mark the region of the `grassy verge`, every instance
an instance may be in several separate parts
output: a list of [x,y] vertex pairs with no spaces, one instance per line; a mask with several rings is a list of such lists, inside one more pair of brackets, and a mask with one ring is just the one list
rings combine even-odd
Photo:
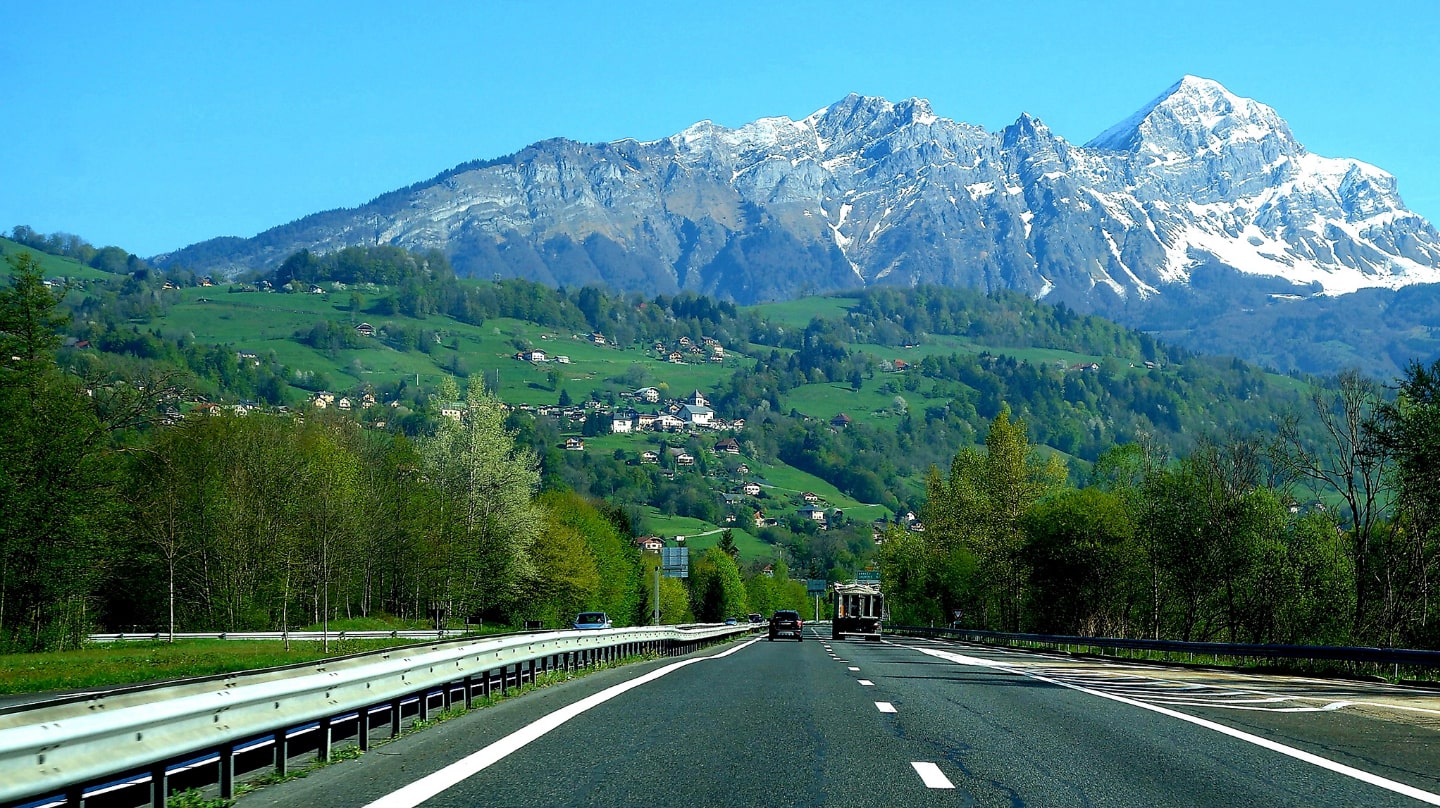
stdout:
[[91,646],[71,651],[0,655],[0,694],[41,693],[45,692],[122,686],[182,678],[215,675],[300,663],[415,643],[414,639],[352,640],[331,640],[329,653],[324,652],[320,642],[292,642],[288,653],[280,641],[185,640],[174,643],[147,641]]

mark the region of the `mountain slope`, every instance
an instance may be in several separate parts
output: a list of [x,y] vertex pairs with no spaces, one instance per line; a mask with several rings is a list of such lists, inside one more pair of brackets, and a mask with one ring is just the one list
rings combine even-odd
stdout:
[[269,267],[300,248],[323,252],[372,242],[443,250],[466,275],[524,277],[555,285],[606,284],[619,289],[654,291],[696,290],[745,303],[875,284],[936,284],[1016,289],[1095,310],[1120,311],[1186,285],[1197,270],[1220,268],[1281,279],[1280,291],[1330,294],[1440,280],[1440,233],[1404,207],[1392,176],[1356,160],[1327,158],[1307,153],[1275,111],[1206,79],[1186,77],[1135,114],[1081,147],[1070,144],[1027,114],[999,133],[938,117],[924,100],[889,101],[853,94],[801,120],[768,117],[734,129],[704,121],[660,141],[583,144],[561,139],[537,143],[509,157],[465,165],[352,210],[319,213],[248,239],[216,239],[158,258],[159,262],[230,273]]

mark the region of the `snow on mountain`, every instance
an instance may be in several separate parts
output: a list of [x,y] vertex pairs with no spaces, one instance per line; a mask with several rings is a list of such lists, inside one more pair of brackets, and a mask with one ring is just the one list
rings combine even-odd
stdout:
[[169,260],[220,271],[271,266],[301,247],[320,252],[375,242],[444,250],[463,273],[527,277],[554,284],[600,283],[648,292],[690,289],[748,302],[877,283],[930,283],[1016,289],[1093,308],[1163,296],[1203,266],[1287,280],[1305,295],[1440,281],[1440,233],[1403,206],[1393,176],[1357,160],[1310,155],[1273,108],[1231,93],[1214,81],[1188,75],[1133,115],[1081,146],[1072,145],[1027,113],[997,133],[937,116],[925,99],[889,100],[852,94],[801,119],[767,117],[732,129],[704,120],[666,139],[592,144],[545,140],[503,159],[467,165],[352,210],[318,214],[247,240],[219,240],[182,250]]

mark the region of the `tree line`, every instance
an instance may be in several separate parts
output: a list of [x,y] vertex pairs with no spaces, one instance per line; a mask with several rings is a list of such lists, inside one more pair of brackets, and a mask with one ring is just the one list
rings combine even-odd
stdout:
[[1440,557],[1440,494],[1433,483],[1440,468],[1440,369],[1437,365],[1411,364],[1389,399],[1377,383],[1352,372],[1315,389],[1308,400],[1321,431],[1302,432],[1293,417],[1272,433],[1235,432],[1199,441],[1194,451],[1176,460],[1151,440],[1111,447],[1091,469],[1083,486],[1068,485],[1065,464],[1030,443],[1025,425],[1004,408],[990,424],[984,447],[962,449],[946,470],[930,470],[922,533],[890,530],[880,551],[893,617],[899,623],[958,625],[1005,631],[1254,643],[1370,645],[1440,648],[1432,586]]

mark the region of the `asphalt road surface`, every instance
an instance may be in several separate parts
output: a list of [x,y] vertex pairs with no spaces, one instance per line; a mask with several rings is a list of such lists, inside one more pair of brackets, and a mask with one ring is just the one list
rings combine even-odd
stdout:
[[239,808],[273,805],[300,808],[530,806],[1221,806],[1375,806],[1440,804],[1440,699],[1434,691],[1355,683],[1095,662],[907,638],[835,642],[808,626],[806,642],[745,640],[691,654],[608,670],[514,699],[381,746],[361,757],[242,797]]

